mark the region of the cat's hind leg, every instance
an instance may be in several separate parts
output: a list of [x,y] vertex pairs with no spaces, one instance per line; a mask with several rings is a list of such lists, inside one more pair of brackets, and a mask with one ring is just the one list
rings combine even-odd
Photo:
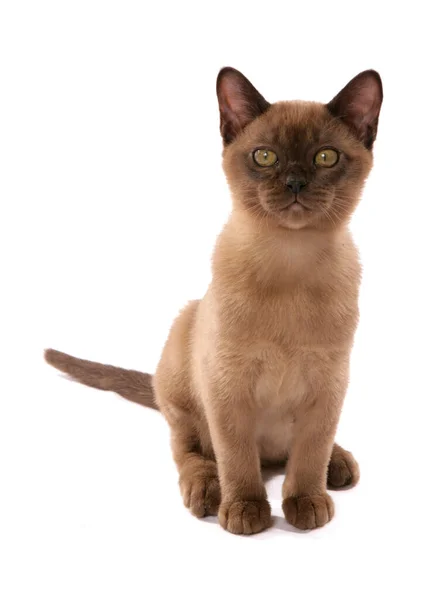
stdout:
[[351,453],[334,443],[330,461],[328,466],[327,481],[327,485],[328,489],[335,490],[348,489],[353,487],[358,483],[360,476],[360,472],[358,464]]
[[217,466],[211,451],[204,451],[201,441],[192,427],[182,426],[172,428],[172,446],[173,454],[179,473],[179,485],[184,504],[195,516],[200,518],[211,515],[217,515],[221,497]]
[[208,428],[202,409],[197,401],[191,381],[191,359],[192,333],[199,301],[193,301],[188,304],[176,319],[171,329],[154,377],[155,400],[170,427],[172,451],[179,474],[179,485],[185,506],[197,517],[217,515],[220,499],[220,489],[217,469]]

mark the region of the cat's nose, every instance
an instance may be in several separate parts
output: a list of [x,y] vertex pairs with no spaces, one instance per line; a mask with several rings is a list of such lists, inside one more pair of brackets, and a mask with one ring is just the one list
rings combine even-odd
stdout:
[[291,193],[297,194],[307,185],[307,181],[303,179],[300,179],[294,176],[288,176],[286,183],[287,187],[293,192]]

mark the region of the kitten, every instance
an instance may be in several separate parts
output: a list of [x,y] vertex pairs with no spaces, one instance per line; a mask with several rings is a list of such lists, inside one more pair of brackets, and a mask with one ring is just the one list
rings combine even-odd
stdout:
[[358,318],[359,261],[347,226],[372,166],[372,153],[382,101],[382,81],[375,71],[360,72],[329,104],[296,101],[270,104],[238,70],[224,67],[217,78],[224,167],[233,200],[232,214],[217,241],[212,261],[213,278],[204,299],[190,302],[173,323],[154,377],[149,375],[81,360],[51,349],[45,352],[46,361],[84,384],[118,393],[131,400],[161,410],[171,429],[172,451],[180,476],[180,487],[185,505],[198,517],[218,514],[221,526],[234,534],[253,534],[271,525],[270,509],[261,473],[261,464],[286,463],[286,476],[283,486],[283,511],[288,522],[301,530],[324,526],[334,515],[334,504],[326,490],[356,485],[360,469],[351,454],[333,442],[347,386],[350,354]]

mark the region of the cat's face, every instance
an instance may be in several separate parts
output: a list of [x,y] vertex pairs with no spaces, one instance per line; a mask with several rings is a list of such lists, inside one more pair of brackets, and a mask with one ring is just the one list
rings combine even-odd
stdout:
[[381,81],[375,72],[369,71],[361,74],[353,80],[327,105],[310,102],[281,102],[270,105],[241,74],[231,68],[221,70],[218,79],[218,93],[221,116],[221,130],[224,140],[224,168],[235,203],[257,219],[271,222],[290,229],[309,227],[328,229],[348,220],[357,203],[365,180],[372,166],[372,148],[375,137],[382,98]]

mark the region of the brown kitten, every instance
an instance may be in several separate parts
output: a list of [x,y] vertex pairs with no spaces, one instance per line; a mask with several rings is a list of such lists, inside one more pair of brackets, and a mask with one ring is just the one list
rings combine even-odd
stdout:
[[360,73],[327,105],[308,102],[281,102],[270,105],[241,73],[231,68],[221,69],[217,82],[221,132],[224,143],[223,164],[233,198],[233,213],[217,241],[213,258],[213,280],[203,300],[190,302],[173,324],[152,383],[149,375],[77,359],[53,350],[46,351],[46,360],[82,383],[118,393],[134,401],[161,410],[171,427],[173,453],[180,475],[180,487],[185,505],[198,517],[218,513],[221,525],[233,534],[253,534],[271,525],[270,509],[261,475],[261,464],[286,462],[286,476],[283,488],[283,510],[289,523],[304,530],[322,526],[332,518],[335,507],[325,488],[338,489],[356,484],[359,478],[358,466],[351,454],[333,442],[347,386],[350,354],[358,318],[358,292],[360,273],[357,253],[347,226],[372,164],[372,147],[375,140],[382,97],[381,77],[374,71]]

